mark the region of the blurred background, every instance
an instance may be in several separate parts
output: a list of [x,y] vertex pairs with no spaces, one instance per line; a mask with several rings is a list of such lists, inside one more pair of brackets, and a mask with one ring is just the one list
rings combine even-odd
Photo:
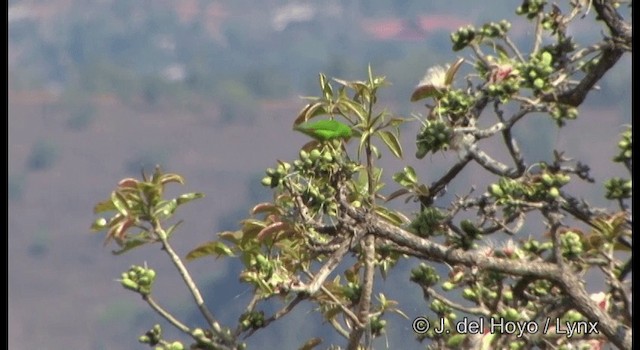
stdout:
[[[204,326],[182,282],[157,246],[150,246],[116,258],[111,253],[113,246],[102,247],[103,235],[89,233],[93,204],[106,198],[119,180],[160,164],[164,170],[185,175],[186,187],[174,186],[170,194],[197,191],[207,196],[180,209],[176,216],[185,220],[173,242],[183,257],[191,248],[214,237],[216,232],[235,229],[255,203],[270,199],[270,192],[259,184],[265,168],[274,166],[276,159],[293,160],[307,138],[291,131],[292,122],[306,102],[299,97],[319,94],[318,72],[345,79],[365,79],[368,63],[392,84],[381,92],[381,105],[401,116],[426,112],[423,105],[409,102],[410,94],[429,66],[453,62],[457,57],[471,58],[468,52],[452,52],[449,34],[464,25],[511,19],[513,38],[527,49],[531,42],[531,27],[514,13],[516,3],[506,0],[492,1],[490,6],[466,2],[406,0],[261,1],[159,0],[8,0],[9,163],[8,167],[9,349],[145,349],[136,339],[155,323],[165,324],[138,298],[114,281],[131,265],[147,263],[159,272],[155,293],[158,301],[188,323]],[[631,63],[629,55],[604,79],[582,108],[580,118],[559,131],[547,116],[529,118],[516,129],[529,162],[552,159],[553,148],[567,149],[567,155],[591,165],[597,181],[626,174],[610,164],[623,125],[631,122]],[[224,322],[234,325],[250,295],[248,287],[237,282],[237,264],[206,258],[188,264],[214,313]],[[296,348],[312,336],[325,335],[341,344],[307,305],[255,335],[248,342],[261,348]],[[427,184],[457,159],[454,154],[438,154],[415,161],[415,134],[421,126],[416,121],[402,128],[405,160],[384,160],[386,178],[406,165],[413,165]],[[411,262],[399,265],[397,274],[379,286],[405,305],[404,311],[412,318],[428,312],[419,288],[408,281]],[[410,320],[390,315],[387,340],[406,349],[425,348],[413,339]],[[571,29],[579,42],[598,39],[602,34],[591,15]],[[489,182],[470,168],[461,174],[453,188],[468,192],[472,181],[481,190]],[[571,185],[592,202],[607,208],[601,187],[581,183]],[[499,152],[499,144],[488,144],[485,150]],[[451,189],[439,204],[445,205],[454,193]],[[409,202],[406,213],[416,212],[417,206]],[[389,193],[398,188],[389,182],[386,189]],[[168,338],[181,336],[167,328]],[[385,338],[376,345],[385,348]]]

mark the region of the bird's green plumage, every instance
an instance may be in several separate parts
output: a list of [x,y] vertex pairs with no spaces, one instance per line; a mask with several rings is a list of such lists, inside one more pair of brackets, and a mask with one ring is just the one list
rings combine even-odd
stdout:
[[294,126],[294,130],[299,131],[319,141],[326,141],[340,138],[345,139],[349,139],[352,135],[352,129],[347,125],[334,120],[322,120],[314,122],[307,122]]

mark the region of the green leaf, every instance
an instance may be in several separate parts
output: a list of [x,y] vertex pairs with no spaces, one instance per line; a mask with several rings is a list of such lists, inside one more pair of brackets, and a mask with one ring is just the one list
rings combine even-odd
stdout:
[[186,260],[191,261],[203,257],[211,255],[217,258],[224,256],[234,256],[233,252],[228,246],[223,243],[219,241],[210,241],[199,246],[192,250],[186,255]]
[[111,201],[113,205],[122,215],[127,216],[128,214],[128,206],[126,202],[126,200],[119,191],[113,191],[111,195]]
[[357,119],[361,122],[365,122],[366,118],[366,116],[365,118],[366,113],[362,106],[359,104],[347,98],[343,99],[340,99],[337,104],[344,107],[349,110],[359,118]]
[[319,74],[320,85],[324,95],[325,99],[330,100],[331,100],[333,96],[333,92],[332,88],[330,84],[327,80],[325,75],[321,73],[322,74]]
[[107,212],[116,210],[116,208],[112,201],[113,200],[106,200],[96,204],[94,208],[94,213],[97,214],[104,212]]
[[412,94],[410,100],[411,102],[415,102],[429,97],[437,94],[441,92],[441,91],[434,86],[432,85],[424,85],[417,87]]
[[294,130],[299,131],[319,141],[326,141],[340,138],[345,139],[351,138],[352,134],[352,129],[347,125],[334,120],[322,120],[315,122],[308,122],[294,126]]
[[316,103],[307,104],[302,110],[297,117],[294,122],[294,127],[304,122],[308,121],[308,120],[317,116],[322,115],[329,114],[325,106],[325,103],[321,102],[314,102]]
[[384,130],[380,130],[378,134],[382,140],[387,146],[392,153],[398,158],[402,158],[402,149],[397,137],[392,132]]
[[177,207],[177,202],[174,198],[174,200],[165,201],[161,201],[156,207],[153,213],[154,216],[159,217],[167,218],[171,216],[175,211]]
[[452,335],[447,341],[446,345],[450,347],[456,348],[462,345],[462,343],[465,339],[468,336],[465,334],[455,334],[457,335]]
[[140,237],[141,238],[130,238],[126,240],[122,249],[117,250],[113,250],[112,249],[111,254],[116,255],[120,255],[125,253],[133,249],[137,248],[146,244],[150,242],[148,239]]
[[160,184],[165,185],[165,184],[173,182],[178,183],[184,185],[184,179],[181,175],[172,173],[167,173],[169,174],[165,174],[161,175],[160,180]]
[[196,199],[199,199],[204,197],[204,193],[188,193],[186,194],[180,195],[180,196],[176,198],[177,205],[179,206],[186,203]]
[[411,191],[405,188],[403,188],[394,192],[388,196],[386,197],[385,202],[388,202],[394,199],[409,193],[411,193]]
[[405,167],[403,172],[399,172],[393,175],[392,177],[394,181],[395,181],[402,186],[405,187],[414,188],[417,183],[417,178],[415,173],[411,167]]
[[176,224],[170,226],[166,231],[166,236],[168,240],[173,234],[175,230],[178,226],[182,224],[183,220],[179,220]]
[[445,83],[446,87],[451,85],[456,74],[464,60],[463,58],[458,58],[458,59],[455,63],[450,66],[445,75]]
[[390,210],[386,208],[377,206],[374,210],[381,218],[391,223],[400,226],[411,221],[408,218],[402,214],[398,212]]

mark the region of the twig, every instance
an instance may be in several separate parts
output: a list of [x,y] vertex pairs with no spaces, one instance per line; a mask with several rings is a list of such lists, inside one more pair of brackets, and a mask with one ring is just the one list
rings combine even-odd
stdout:
[[244,337],[244,339],[248,338],[258,330],[267,327],[271,323],[281,318],[286,315],[294,309],[297,304],[304,300],[306,296],[302,293],[300,293],[292,300],[286,305],[273,315],[267,319],[265,319],[263,326],[259,328],[252,328]]
[[147,294],[143,294],[142,297],[147,303],[150,307],[171,324],[176,328],[186,334],[191,336],[191,330],[187,326],[182,323],[171,314],[163,308],[153,299],[151,295]]
[[433,288],[429,287],[425,287],[428,294],[434,298],[437,299],[447,306],[462,312],[475,315],[479,315],[488,317],[491,316],[491,312],[487,308],[481,307],[467,307],[449,300],[445,297],[437,293]]
[[542,31],[543,33],[542,21],[543,17],[542,13],[538,13],[536,17],[536,23],[534,39],[534,45],[532,49],[531,54],[532,56],[535,55],[538,51],[542,42]]
[[185,267],[180,258],[175,252],[170,244],[169,244],[166,233],[160,225],[159,220],[154,220],[153,225],[153,230],[155,234],[161,241],[163,249],[166,251],[174,265],[179,272],[187,287],[191,293],[198,308],[216,335],[225,340],[231,340],[223,332],[220,326],[209,309],[206,306],[203,298],[197,286],[190,275],[189,271]]
[[510,38],[509,36],[505,35],[503,38],[505,42],[512,50],[516,55],[519,61],[524,63],[525,61],[523,56],[520,52],[517,46]]

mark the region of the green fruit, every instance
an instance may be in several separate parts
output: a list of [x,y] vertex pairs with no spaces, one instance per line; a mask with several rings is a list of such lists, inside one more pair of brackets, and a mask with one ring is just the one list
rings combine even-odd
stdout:
[[548,186],[552,186],[554,182],[554,180],[552,176],[547,173],[544,173],[541,178],[542,178],[543,183]]
[[272,178],[268,176],[266,177],[265,177],[261,180],[261,184],[264,186],[271,186],[272,182]]
[[491,184],[489,188],[489,192],[494,196],[499,198],[504,196],[504,193],[501,187],[497,184]]
[[455,284],[452,283],[448,281],[447,281],[442,284],[442,289],[445,291],[449,291],[455,288]]
[[139,285],[131,279],[127,278],[128,279],[122,279],[121,281],[121,285],[125,288],[130,290],[137,291],[139,287]]
[[477,293],[472,290],[468,288],[467,288],[463,290],[462,297],[468,300],[472,301],[476,301],[477,299]]
[[544,86],[544,80],[540,78],[536,78],[533,82],[533,86],[538,89],[542,89]]
[[315,149],[311,151],[310,156],[311,161],[315,161],[321,156],[321,152],[317,149]]

